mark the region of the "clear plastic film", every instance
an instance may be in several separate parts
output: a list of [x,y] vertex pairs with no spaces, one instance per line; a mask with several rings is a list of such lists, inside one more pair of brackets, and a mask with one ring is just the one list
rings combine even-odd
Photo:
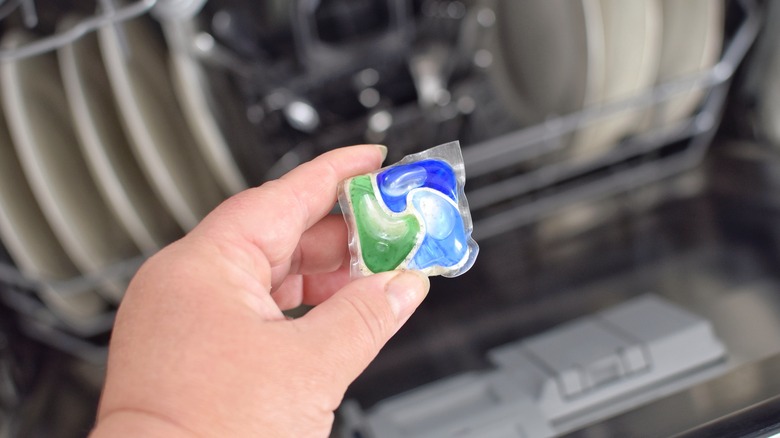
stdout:
[[394,270],[417,270],[429,276],[455,277],[464,273],[473,266],[479,247],[472,237],[473,224],[465,193],[465,170],[459,142],[454,141],[405,157],[397,163],[368,174],[353,177],[343,181],[339,187],[339,203],[347,224],[351,259],[351,274],[353,278]]

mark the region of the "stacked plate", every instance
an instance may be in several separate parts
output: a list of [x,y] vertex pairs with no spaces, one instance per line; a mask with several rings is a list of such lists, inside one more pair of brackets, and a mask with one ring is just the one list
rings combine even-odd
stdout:
[[[214,207],[228,195],[243,189],[247,185],[231,156],[204,96],[209,91],[208,84],[198,78],[198,64],[181,53],[169,55],[152,23],[144,17],[88,35],[54,53],[0,64],[0,90],[3,114],[0,118],[0,239],[22,274],[40,281],[39,298],[61,321],[75,331],[86,330],[90,323],[120,301],[132,273],[114,268],[120,263],[138,257],[147,256],[195,226]],[[12,49],[32,40],[23,31],[9,30],[2,37],[2,47]],[[78,20],[72,17],[61,22],[62,29],[71,28]]]
[[[531,125],[559,116],[630,98],[649,91],[659,84],[689,76],[713,67],[719,58],[723,37],[724,6],[721,0],[555,0],[520,2],[504,0],[484,0],[480,6],[493,11],[496,20],[486,38],[486,48],[492,55],[490,75],[511,114],[522,124]],[[652,127],[672,125],[691,115],[702,101],[703,92],[691,90],[648,110],[632,108],[582,127],[568,141],[573,159],[590,158],[610,150],[623,138]]]
[[751,100],[755,102],[754,117],[757,130],[760,136],[777,149],[780,148],[780,45],[776,44],[780,36],[780,27],[769,23],[777,23],[780,18],[780,1],[767,2],[765,24],[753,54],[748,76],[744,81]]

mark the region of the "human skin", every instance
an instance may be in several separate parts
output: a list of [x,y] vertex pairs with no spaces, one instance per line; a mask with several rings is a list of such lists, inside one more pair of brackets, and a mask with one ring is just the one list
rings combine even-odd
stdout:
[[[336,201],[338,181],[378,169],[387,152],[382,146],[364,145],[334,150],[296,168],[282,178],[245,191],[227,199],[186,236],[152,256],[133,278],[118,312],[110,346],[106,380],[93,437],[246,437],[325,437],[331,432],[335,412],[349,384],[363,371],[387,341],[403,325],[427,294],[429,279],[415,272],[389,272],[349,281],[347,231],[342,217],[328,215]],[[291,321],[281,312],[304,303],[316,306],[304,316]]]

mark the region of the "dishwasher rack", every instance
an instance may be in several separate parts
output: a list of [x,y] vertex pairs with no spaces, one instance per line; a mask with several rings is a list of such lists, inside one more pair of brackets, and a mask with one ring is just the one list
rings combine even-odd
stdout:
[[[671,126],[655,126],[643,133],[629,138],[608,152],[587,160],[558,159],[519,173],[466,190],[472,210],[475,214],[474,233],[476,239],[488,239],[548,217],[567,206],[614,196],[686,171],[700,164],[717,129],[732,78],[761,28],[760,7],[756,0],[737,0],[733,3],[740,9],[741,20],[724,47],[721,58],[711,69],[656,86],[647,92],[621,101],[592,107],[464,148],[464,158],[470,179],[488,177],[493,173],[525,164],[538,163],[540,158],[565,151],[564,138],[577,130],[624,111],[651,108],[682,94],[696,90],[706,93],[703,103],[692,116]],[[44,283],[42,279],[24,277],[14,266],[0,262],[0,298],[19,315],[19,326],[31,337],[90,361],[100,363],[106,358],[106,333],[110,331],[116,312],[111,310],[77,327],[68,326],[51,313],[36,297],[36,292]],[[161,20],[185,19],[200,11],[206,0],[141,0],[120,6],[113,0],[98,0],[102,12],[80,22],[69,30],[39,39],[14,50],[0,50],[0,62],[32,56],[53,50],[103,26],[112,25],[148,13]],[[118,276],[127,276],[139,267],[145,257],[137,257],[114,265],[97,275],[73,278],[57,284],[57,288],[75,293],[92,287],[103,279]],[[0,0],[0,7],[15,4],[21,9],[25,25],[35,25],[34,0]],[[115,26],[121,38],[122,26]]]
[[[474,234],[477,239],[490,238],[549,216],[563,207],[616,195],[691,169],[701,163],[718,127],[731,79],[761,29],[758,4],[749,0],[737,2],[745,14],[744,19],[723,52],[722,57],[711,69],[657,86],[645,93],[613,103],[587,108],[579,112],[546,121],[540,124],[464,149],[464,160],[470,178],[479,177],[504,168],[533,160],[565,148],[558,139],[623,111],[640,108],[650,108],[691,90],[701,90],[707,93],[701,108],[690,117],[670,126],[658,126],[644,133],[629,138],[608,152],[585,162],[563,160],[466,192],[473,211],[511,200],[511,206],[475,221]],[[685,141],[684,147],[666,156],[658,155],[665,147]],[[562,185],[575,180],[574,188]],[[533,196],[544,189],[544,195]]]
[[[200,11],[207,0],[139,0],[125,5],[117,6],[115,0],[96,0],[102,11],[91,17],[82,19],[67,30],[43,37],[13,49],[0,49],[0,62],[14,60],[42,54],[53,51],[75,41],[84,35],[105,26],[117,24],[151,12],[155,17],[165,19],[182,19],[190,17]],[[35,5],[35,0],[2,0],[0,6],[7,8],[0,16],[4,17],[10,14],[16,6],[20,9],[24,25],[31,28],[37,26],[38,20]]]

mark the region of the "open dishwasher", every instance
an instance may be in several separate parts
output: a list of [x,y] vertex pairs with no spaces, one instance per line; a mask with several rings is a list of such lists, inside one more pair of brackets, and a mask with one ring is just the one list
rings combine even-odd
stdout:
[[0,123],[0,293],[0,436],[81,436],[90,429],[97,401],[113,317],[129,279],[144,259],[191,228],[216,204],[233,193],[274,178],[332,147],[367,142],[388,144],[389,160],[458,138],[464,146],[468,196],[481,253],[471,272],[457,279],[434,279],[428,300],[350,389],[339,413],[334,436],[373,438],[390,437],[710,436],[767,436],[780,431],[780,290],[776,192],[780,162],[780,47],[776,45],[780,2],[751,0],[351,0],[222,0],[60,1],[0,0],[0,92],[4,122]]

